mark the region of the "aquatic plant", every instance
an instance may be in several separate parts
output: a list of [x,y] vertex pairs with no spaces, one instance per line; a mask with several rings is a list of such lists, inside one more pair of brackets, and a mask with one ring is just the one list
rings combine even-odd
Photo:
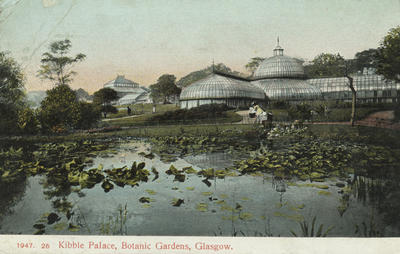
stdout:
[[[324,224],[320,224],[319,227],[316,225],[316,216],[314,216],[310,226],[308,221],[304,220],[301,222],[299,222],[299,225],[301,229],[301,234],[299,234],[299,235],[292,230],[290,230],[291,234],[296,237],[298,236],[309,237],[326,237],[330,231],[335,227],[333,226],[329,226],[325,231],[323,230]],[[317,226],[318,227],[318,231],[317,228]]]

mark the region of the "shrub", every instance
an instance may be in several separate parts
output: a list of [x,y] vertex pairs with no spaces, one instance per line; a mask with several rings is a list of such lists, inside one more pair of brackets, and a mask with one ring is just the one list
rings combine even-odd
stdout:
[[39,129],[39,122],[36,114],[33,110],[28,107],[25,107],[25,108],[18,112],[18,126],[21,133],[26,134],[34,134],[38,133]]
[[173,111],[168,111],[160,115],[155,116],[151,117],[150,121],[157,121],[180,120],[192,120],[213,119],[226,117],[226,111],[230,109],[227,105],[223,104],[209,104],[207,105],[201,105],[201,106],[189,109],[180,109]]

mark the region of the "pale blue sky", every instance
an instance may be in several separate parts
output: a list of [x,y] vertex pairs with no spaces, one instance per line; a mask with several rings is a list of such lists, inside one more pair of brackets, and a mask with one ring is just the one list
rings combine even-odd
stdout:
[[155,82],[160,75],[167,73],[174,74],[179,78],[192,71],[204,68],[213,61],[222,62],[236,70],[245,72],[244,66],[251,57],[260,56],[266,57],[271,56],[278,35],[286,55],[311,60],[321,52],[339,53],[347,58],[352,58],[357,51],[378,47],[380,41],[390,28],[400,25],[400,0],[266,0],[262,1],[206,0],[142,0],[0,0],[0,50],[7,50],[23,65],[27,78],[26,87],[30,90],[47,89],[51,87],[50,82],[41,81],[34,76],[40,65],[40,57],[50,42],[66,38],[71,39],[74,53],[81,52],[87,55],[87,59],[74,68],[79,73],[71,87],[82,87],[91,92],[100,89],[104,83],[112,79],[118,74],[124,74],[128,78],[147,86]]

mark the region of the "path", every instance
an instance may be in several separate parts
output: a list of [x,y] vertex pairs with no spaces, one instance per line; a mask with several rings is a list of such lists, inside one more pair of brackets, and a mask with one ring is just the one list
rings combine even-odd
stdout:
[[130,115],[132,116],[128,116],[113,118],[107,118],[101,120],[103,121],[107,121],[105,122],[109,121],[123,119],[129,118],[133,118],[141,116],[142,115]]

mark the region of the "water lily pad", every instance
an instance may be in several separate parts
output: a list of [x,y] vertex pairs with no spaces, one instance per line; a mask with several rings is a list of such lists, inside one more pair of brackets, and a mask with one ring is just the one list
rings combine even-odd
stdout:
[[201,181],[204,183],[209,187],[211,186],[211,182],[209,181],[207,180],[209,179],[205,179]]
[[34,234],[35,235],[41,235],[45,233],[45,230],[43,229],[39,229],[35,231]]
[[332,194],[331,192],[325,191],[319,191],[318,194],[320,195],[324,195],[328,196]]
[[176,175],[180,173],[176,168],[175,166],[171,164],[170,168],[165,172],[169,175],[173,174],[171,175]]
[[299,222],[304,221],[304,217],[303,216],[299,214],[291,215],[285,214],[278,212],[274,212],[273,215],[277,217],[281,217],[285,218]]
[[197,203],[196,209],[199,211],[203,212],[207,212],[208,210],[208,205],[205,203],[199,203],[198,205]]
[[239,218],[242,220],[251,220],[253,218],[253,214],[247,212],[243,212],[239,214]]
[[149,204],[144,204],[143,203],[142,208],[150,208],[152,206]]
[[157,193],[155,191],[150,189],[146,189],[145,191],[149,194],[151,195],[155,195]]
[[174,180],[175,181],[184,182],[185,181],[185,177],[187,177],[183,174],[176,174]]
[[35,224],[32,226],[36,229],[44,229],[45,227],[45,225],[43,224]]
[[138,200],[142,203],[150,203],[150,201],[151,201],[149,197],[142,197]]
[[183,199],[180,199],[176,200],[174,203],[173,201],[173,206],[178,207],[183,203],[184,203],[184,200]]
[[68,227],[68,230],[71,232],[77,232],[81,229],[80,228],[78,225],[74,225],[70,223]]
[[63,222],[59,223],[58,223],[53,226],[53,230],[54,229],[57,231],[61,231],[67,228],[67,224]]
[[186,187],[187,190],[193,191],[195,188],[196,187]]
[[155,156],[154,155],[154,154],[150,152],[149,154],[145,154],[144,157],[152,160]]
[[213,192],[202,192],[201,194],[204,196],[209,196],[213,194]]
[[226,204],[225,200],[219,200],[215,202],[220,205],[225,205]]
[[50,225],[60,220],[61,218],[55,213],[50,213],[47,217],[47,223]]
[[188,174],[197,174],[197,171],[195,169],[194,170],[192,166],[188,166],[190,167],[186,167],[182,168],[183,171]]
[[234,221],[238,220],[239,217],[235,215],[231,215],[227,216],[223,215],[222,218],[223,220]]
[[110,181],[106,180],[102,183],[101,187],[104,189],[104,190],[106,193],[113,189],[114,187],[114,186]]
[[222,199],[225,199],[229,196],[225,194],[221,194],[218,196]]

